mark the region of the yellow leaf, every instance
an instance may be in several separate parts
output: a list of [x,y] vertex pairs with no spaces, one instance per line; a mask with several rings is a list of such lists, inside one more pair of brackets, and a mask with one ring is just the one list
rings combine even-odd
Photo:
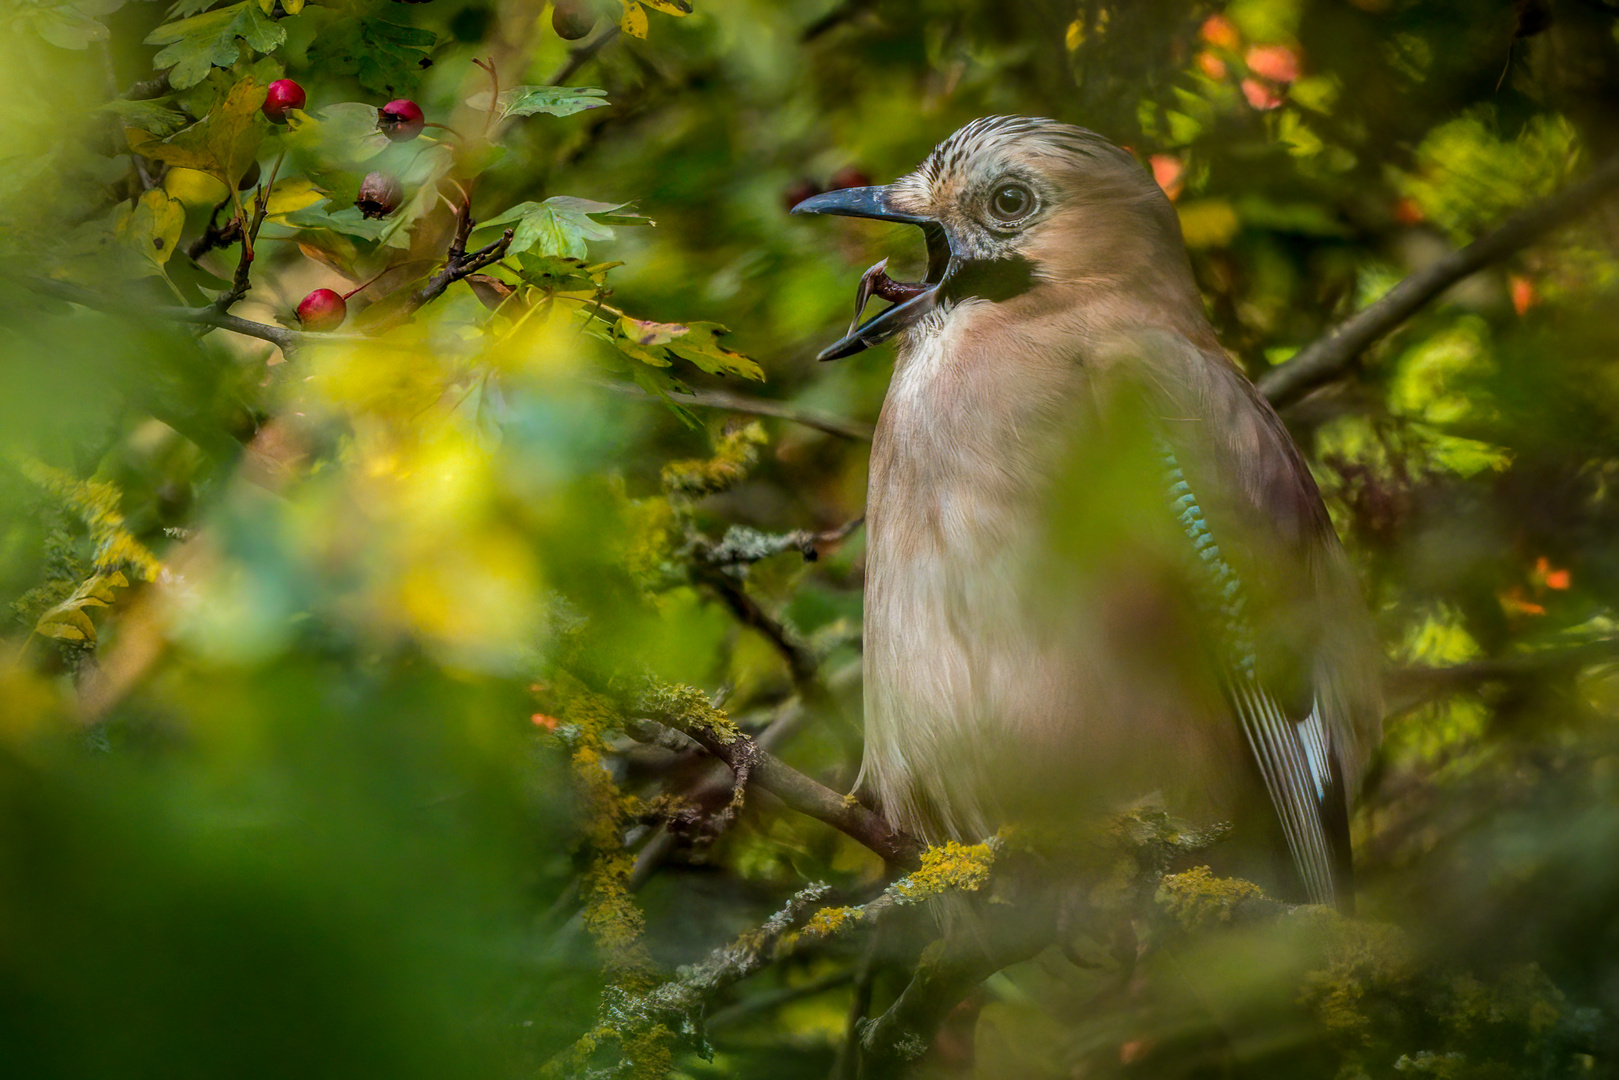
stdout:
[[635,0],[623,0],[623,13],[620,23],[620,27],[623,32],[638,39],[646,39],[648,27],[648,19],[645,9]]
[[266,213],[270,216],[291,213],[319,202],[325,197],[323,193],[317,190],[309,180],[300,178],[277,181],[269,196]]
[[61,640],[82,641],[93,644],[96,639],[96,628],[83,609],[90,607],[108,607],[114,600],[113,588],[128,587],[128,581],[121,572],[114,571],[106,574],[97,574],[81,584],[70,597],[43,613],[36,624],[35,632],[43,636]]
[[684,0],[638,0],[646,7],[674,16],[681,17],[691,13],[692,9],[689,3]]
[[273,16],[273,11],[275,4],[275,0],[257,0],[258,6],[266,16]]
[[123,233],[124,238],[156,266],[163,267],[172,254],[184,223],[185,213],[183,205],[160,188],[152,188],[143,194],[126,223]]
[[131,150],[146,157],[210,174],[233,189],[255,159],[266,128],[260,111],[266,90],[250,76],[237,83],[217,104],[207,117],[165,139],[159,139],[147,132],[126,128]]
[[212,207],[227,199],[229,192],[218,179],[206,173],[193,169],[175,166],[166,171],[163,186],[170,196],[189,207]]
[[300,13],[305,5],[305,0],[282,0],[282,6],[285,12],[289,15],[296,15]]

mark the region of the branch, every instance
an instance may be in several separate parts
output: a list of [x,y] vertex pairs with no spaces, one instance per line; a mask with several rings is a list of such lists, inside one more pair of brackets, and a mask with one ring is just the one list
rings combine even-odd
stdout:
[[750,564],[789,550],[798,550],[807,563],[818,560],[820,546],[841,542],[856,530],[865,520],[862,515],[834,529],[817,532],[798,530],[782,534],[768,534],[743,526],[731,526],[718,544],[705,544],[692,551],[694,560],[706,566],[721,568]]
[[278,326],[251,321],[219,311],[211,306],[197,308],[169,305],[146,305],[105,295],[65,282],[46,279],[30,278],[24,283],[36,292],[91,309],[134,317],[156,317],[172,321],[211,326],[270,342],[285,350],[325,337]]
[[[782,419],[854,441],[871,441],[873,434],[873,426],[816,410],[802,409],[783,403],[753,398],[738,394],[720,391],[700,391],[690,393],[670,392],[668,397],[683,405],[700,408],[708,408]],[[633,385],[593,381],[594,385],[618,393],[654,402],[662,400],[659,395],[651,394]]]
[[[750,737],[737,731],[720,731],[708,722],[690,716],[665,718],[739,775],[745,771],[753,783],[778,797],[791,808],[819,820],[848,835],[890,862],[905,866],[916,866],[923,846],[919,841],[895,830],[860,802],[840,795],[780,761],[763,749]],[[625,731],[638,741],[667,746],[672,733],[666,725],[646,718],[627,721]]]
[[859,1076],[873,1080],[902,1073],[903,1067],[925,1053],[946,1016],[985,979],[1006,967],[1036,955],[1052,942],[1056,934],[1055,912],[1047,905],[1019,905],[1014,916],[976,920],[972,932],[949,934],[926,955],[908,984],[886,1012],[860,1026],[859,1036],[861,1064]]
[[483,248],[469,254],[464,251],[466,237],[471,234],[472,218],[463,211],[456,235],[452,243],[444,266],[430,278],[428,282],[412,296],[403,313],[408,315],[444,293],[450,285],[500,260],[513,240],[514,230],[506,229],[500,238]]
[[563,66],[548,80],[547,85],[558,86],[573,75],[603,47],[618,36],[621,28],[615,23],[589,41],[571,49]]
[[241,220],[234,216],[221,228],[217,223],[217,218],[220,211],[229,206],[231,201],[228,196],[214,207],[204,231],[188,246],[186,254],[194,261],[200,259],[203,255],[217,247],[226,247],[240,239],[241,233]]
[[150,313],[173,321],[211,326],[273,343],[285,351],[328,335],[314,335],[274,325],[256,322],[218,311],[212,307],[196,308],[169,306],[150,308]]
[[[887,886],[876,898],[860,906],[821,908],[799,929],[794,929],[811,907],[827,897],[832,889],[818,882],[801,890],[758,928],[739,935],[733,942],[712,951],[703,962],[681,969],[678,976],[640,995],[612,986],[604,994],[603,1025],[627,1050],[643,1037],[660,1031],[705,1048],[702,1016],[711,997],[774,962],[805,947],[844,935],[854,929],[873,926],[897,909],[918,906],[947,893],[967,893],[983,887],[1000,846],[998,839],[974,846],[946,845],[932,860],[924,860],[921,870]],[[597,1045],[598,1028],[556,1061],[574,1060]],[[1005,921],[1020,922],[1013,915]]]
[[[637,855],[628,886],[632,892],[639,889],[675,847],[678,839],[674,832],[664,826],[645,844]],[[808,718],[800,697],[787,702],[776,716],[755,738],[756,744],[764,751],[770,751],[794,735]],[[722,761],[715,761],[712,768],[681,795],[685,799],[700,806],[706,805],[733,790],[734,775]],[[666,739],[660,731],[654,745],[676,752],[707,752],[691,738],[673,729],[660,726],[669,735]]]
[[1402,713],[1444,695],[1468,691],[1484,683],[1518,681],[1563,673],[1573,673],[1584,667],[1619,659],[1619,638],[1606,638],[1575,646],[1494,657],[1439,667],[1413,666],[1388,671],[1385,680],[1394,700],[1390,704],[1390,715]]
[[1257,380],[1260,391],[1276,406],[1284,406],[1343,371],[1370,345],[1392,331],[1445,290],[1488,265],[1510,256],[1550,231],[1582,215],[1619,183],[1619,157],[1600,165],[1588,178],[1513,216],[1499,228],[1402,280],[1383,297],[1354,315]]
[[818,661],[810,650],[782,623],[767,613],[745,590],[739,581],[723,570],[707,568],[694,563],[693,578],[714,589],[740,622],[757,630],[773,644],[787,662],[796,688],[806,701],[818,704],[830,700],[829,694],[818,678]]

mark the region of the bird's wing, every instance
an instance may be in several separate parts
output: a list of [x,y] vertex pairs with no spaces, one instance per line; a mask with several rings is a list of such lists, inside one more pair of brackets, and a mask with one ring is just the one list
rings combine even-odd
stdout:
[[1296,868],[1312,904],[1346,905],[1351,893],[1347,806],[1341,754],[1326,717],[1338,706],[1328,678],[1324,693],[1311,693],[1306,707],[1285,708],[1262,676],[1261,635],[1256,634],[1250,593],[1241,574],[1222,547],[1173,447],[1165,440],[1160,445],[1172,509],[1196,556],[1196,571],[1204,606],[1214,621],[1227,695],[1277,815]]
[[1348,809],[1381,732],[1380,657],[1358,585],[1308,468],[1277,413],[1206,333],[1151,328],[1124,336],[1082,358],[1092,373],[1091,391],[1101,403],[1128,397],[1144,403],[1158,439],[1167,491],[1178,525],[1195,553],[1193,578],[1211,626],[1227,695],[1310,900],[1347,909],[1352,902]]

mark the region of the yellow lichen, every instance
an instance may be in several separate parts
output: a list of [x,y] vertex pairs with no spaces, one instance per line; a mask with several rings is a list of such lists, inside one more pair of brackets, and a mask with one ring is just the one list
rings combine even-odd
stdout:
[[1325,966],[1305,974],[1300,1000],[1312,1008],[1323,1024],[1337,1035],[1357,1044],[1369,1044],[1377,1022],[1362,1006],[1364,999],[1387,997],[1409,983],[1415,972],[1412,954],[1403,934],[1396,927],[1347,919],[1329,911],[1319,909],[1316,917],[1325,937]]
[[654,982],[654,965],[641,940],[645,920],[628,887],[635,859],[622,847],[623,825],[639,808],[637,801],[620,793],[605,763],[606,735],[616,724],[616,715],[605,700],[564,675],[555,681],[562,700],[562,717],[573,730],[572,769],[585,805],[586,839],[591,859],[582,880],[583,922],[603,954],[610,978],[627,990],[644,990]]
[[1179,873],[1165,875],[1160,882],[1155,897],[1157,903],[1185,929],[1195,931],[1211,923],[1230,923],[1238,907],[1245,902],[1265,899],[1258,886],[1240,879],[1215,877],[1208,866],[1201,866]]
[[728,490],[744,479],[758,456],[758,448],[767,441],[763,426],[756,421],[747,424],[730,426],[717,437],[715,455],[708,460],[696,459],[668,463],[662,470],[663,489],[671,496],[694,499]]
[[721,742],[728,744],[736,741],[742,734],[724,711],[713,704],[704,692],[694,687],[682,685],[655,684],[643,697],[642,707],[650,717],[686,732],[704,728]]
[[807,936],[826,936],[837,933],[851,918],[858,919],[860,914],[856,908],[846,907],[829,907],[818,910],[805,924],[802,933]]
[[118,488],[109,483],[80,480],[63,471],[26,458],[19,466],[24,475],[58,499],[84,523],[93,546],[92,564],[95,571],[104,575],[127,569],[144,580],[155,581],[161,569],[160,561],[126,527],[119,507],[121,498]]
[[977,891],[987,880],[996,855],[996,845],[991,842],[967,845],[952,841],[929,848],[922,853],[920,869],[895,883],[893,888],[898,897],[908,902],[914,902],[952,891]]

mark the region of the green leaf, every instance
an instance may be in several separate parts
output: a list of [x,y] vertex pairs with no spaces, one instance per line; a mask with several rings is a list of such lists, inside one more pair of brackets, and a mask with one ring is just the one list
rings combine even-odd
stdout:
[[660,368],[670,366],[673,357],[678,357],[711,374],[734,375],[763,382],[764,372],[754,361],[718,344],[718,337],[729,332],[725,327],[710,322],[696,322],[689,324],[662,323],[621,316],[608,332],[600,333],[623,354],[644,364]]
[[65,4],[60,6],[37,12],[32,21],[36,32],[47,42],[60,48],[76,50],[86,49],[92,42],[108,40],[110,33],[108,28],[84,10],[87,5],[79,4]]
[[637,319],[627,316],[621,316],[615,328],[616,333],[636,344],[641,346],[662,345],[688,333],[690,328],[685,325],[674,323],[664,323]]
[[81,584],[70,597],[44,612],[37,621],[34,631],[42,636],[60,640],[81,641],[92,644],[96,641],[96,628],[85,612],[86,607],[109,607],[115,601],[114,588],[128,588],[129,582],[120,571],[96,574]]
[[170,86],[183,90],[200,82],[213,67],[230,67],[240,56],[239,37],[259,53],[270,53],[286,39],[285,29],[265,15],[254,0],[245,0],[237,4],[160,26],[146,37],[145,43],[166,46],[153,59],[154,68],[172,68],[169,74]]
[[250,77],[236,83],[204,119],[162,140],[146,132],[130,129],[129,140],[133,151],[149,158],[208,173],[233,189],[254,161],[268,125],[260,112],[266,89]]
[[363,19],[360,26],[360,50],[357,56],[357,73],[362,84],[369,88],[391,93],[413,83],[420,70],[420,62],[427,57],[438,39],[432,32],[379,19]]
[[689,332],[668,344],[668,350],[709,373],[722,375],[735,374],[751,380],[764,381],[764,373],[757,363],[745,356],[720,345],[717,338],[730,332],[726,327],[710,322],[694,322],[689,325]]
[[531,252],[525,252],[515,256],[520,276],[526,281],[549,291],[574,292],[593,292],[603,287],[607,272],[623,263],[611,262],[590,265],[579,259],[537,255]]
[[389,226],[388,220],[365,219],[356,208],[347,207],[331,213],[323,206],[317,205],[303,208],[287,215],[283,218],[289,226],[302,229],[325,229],[366,240],[377,240]]
[[166,14],[166,19],[171,20],[193,16],[214,7],[218,0],[177,0],[169,8]]
[[[543,113],[555,116],[565,116],[608,105],[604,90],[588,87],[518,86],[501,93],[499,99],[499,119]],[[486,90],[467,99],[466,104],[473,109],[489,111],[490,92]]]
[[539,203],[525,202],[477,226],[482,230],[515,223],[513,241],[509,249],[511,255],[535,250],[538,254],[583,259],[587,254],[586,241],[610,239],[614,236],[611,228],[594,219],[593,215],[605,214],[623,208],[619,205],[565,196],[556,196]]
[[133,101],[117,99],[100,106],[101,110],[119,117],[125,126],[140,129],[161,137],[170,135],[184,127],[189,119],[186,114],[153,100]]

